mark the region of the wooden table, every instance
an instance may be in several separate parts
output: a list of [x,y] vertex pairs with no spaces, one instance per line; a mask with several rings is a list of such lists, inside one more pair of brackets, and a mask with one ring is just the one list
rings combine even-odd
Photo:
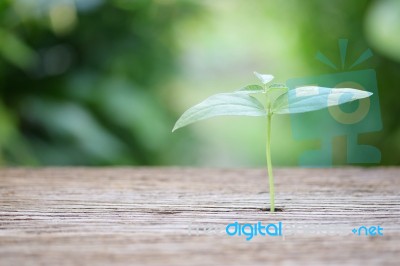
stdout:
[[[277,169],[275,173],[276,183],[276,204],[282,211],[273,213],[265,212],[268,202],[266,169],[204,169],[182,168],[76,168],[0,169],[0,265],[269,265],[323,265],[400,265],[400,167],[383,168]],[[245,236],[228,236],[225,231],[226,226],[236,221],[241,224],[261,222],[263,225],[282,222],[282,236],[255,236],[247,242]],[[365,236],[364,230],[355,234],[350,230],[365,226],[369,228],[379,225],[383,230],[383,236]]]

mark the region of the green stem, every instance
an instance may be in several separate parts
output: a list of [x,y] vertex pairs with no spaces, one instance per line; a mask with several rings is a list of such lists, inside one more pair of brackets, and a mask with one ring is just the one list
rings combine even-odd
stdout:
[[275,202],[274,183],[274,179],[272,171],[271,152],[271,141],[270,143],[271,137],[271,126],[272,114],[269,112],[267,116],[267,129],[266,150],[266,156],[268,173],[269,181],[270,202],[270,211],[273,212],[275,211]]

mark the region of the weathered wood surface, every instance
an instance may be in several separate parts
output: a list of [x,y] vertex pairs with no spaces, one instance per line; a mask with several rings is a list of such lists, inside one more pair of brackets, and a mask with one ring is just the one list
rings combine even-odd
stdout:
[[[0,169],[0,265],[268,265],[400,265],[400,168],[383,168],[279,169],[275,171],[276,178],[277,204],[284,211],[271,214],[261,210],[267,207],[268,200],[266,171],[262,169],[233,169],[229,170],[176,168],[57,168],[35,169]],[[257,236],[247,242],[244,237],[231,237],[223,233],[225,226],[235,221],[249,223],[260,221],[265,224],[282,221],[284,237],[268,237]],[[384,227],[383,236],[356,236],[350,230],[361,225],[371,226],[378,225]],[[219,228],[223,232],[201,231],[207,228]]]

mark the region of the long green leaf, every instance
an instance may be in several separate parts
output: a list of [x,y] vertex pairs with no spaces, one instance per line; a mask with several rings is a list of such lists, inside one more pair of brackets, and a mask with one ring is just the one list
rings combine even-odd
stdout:
[[250,94],[265,93],[265,91],[263,87],[259,85],[247,85],[247,86],[236,91],[235,93],[241,93]]
[[220,93],[212,96],[203,101],[187,110],[178,120],[175,125],[172,131],[203,119],[209,118],[217,116],[228,115],[262,116],[266,116],[266,112],[263,105],[256,99],[246,94],[240,93]]
[[272,113],[279,114],[289,114],[313,111],[341,104],[368,97],[372,95],[371,92],[347,88],[340,88],[336,89],[313,86],[306,86],[293,89],[279,96],[273,104],[272,109]]

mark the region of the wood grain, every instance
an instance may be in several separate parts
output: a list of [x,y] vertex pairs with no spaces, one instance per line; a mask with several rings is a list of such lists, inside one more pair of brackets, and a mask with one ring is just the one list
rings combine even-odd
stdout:
[[[267,178],[265,169],[204,169],[182,168],[55,168],[33,169],[0,169],[0,265],[269,265],[400,265],[400,167],[381,168],[279,169],[275,171],[276,181],[276,204],[283,212],[269,213],[262,210],[268,207]],[[243,236],[228,236],[224,231],[226,225],[235,221],[242,223],[254,223],[260,221],[264,224],[283,222],[283,237],[256,236],[248,242]],[[383,236],[357,236],[350,231],[363,225],[368,226],[381,225],[384,229]]]

